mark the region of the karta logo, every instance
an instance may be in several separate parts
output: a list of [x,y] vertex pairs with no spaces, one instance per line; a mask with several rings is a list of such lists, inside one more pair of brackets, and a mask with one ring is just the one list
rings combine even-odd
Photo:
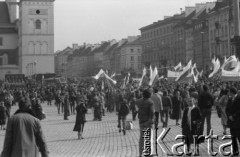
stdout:
[[[146,156],[158,156],[158,146],[162,152],[170,156],[172,156],[177,155],[175,156],[190,155],[196,156],[200,155],[198,150],[199,146],[200,143],[204,144],[205,140],[207,140],[208,150],[208,154],[212,156],[216,156],[220,154],[224,156],[229,156],[233,154],[232,144],[231,135],[225,135],[220,139],[223,140],[231,140],[229,143],[229,141],[220,145],[219,145],[217,153],[214,149],[213,146],[213,140],[219,140],[219,139],[218,135],[214,135],[212,130],[211,130],[209,135],[208,136],[200,135],[193,135],[193,151],[187,151],[187,147],[186,146],[185,141],[188,140],[186,136],[182,135],[177,135],[174,140],[181,140],[183,141],[175,144],[169,149],[164,141],[164,139],[167,135],[170,132],[171,128],[164,128],[159,136],[154,138],[153,135],[154,130],[150,128],[148,128],[144,130],[143,131],[144,147],[143,151],[143,155]],[[180,148],[183,148],[184,151],[180,151]],[[156,127],[155,131],[156,133],[158,129]],[[227,150],[227,148],[230,148],[230,151]],[[155,143],[155,149],[154,146],[154,141]]]

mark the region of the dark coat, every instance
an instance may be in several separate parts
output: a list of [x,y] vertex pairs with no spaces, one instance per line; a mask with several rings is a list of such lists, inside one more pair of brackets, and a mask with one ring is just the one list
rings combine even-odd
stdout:
[[141,124],[152,121],[153,120],[154,110],[153,105],[154,105],[152,100],[150,99],[146,99],[142,98],[144,99],[139,99],[136,103],[138,107],[138,113],[139,123]]
[[4,106],[0,106],[0,125],[5,125],[6,124],[7,112],[6,107]]
[[87,109],[84,104],[80,104],[78,105],[77,105],[76,109],[77,115],[76,113],[76,118],[75,125],[73,131],[77,131],[79,132],[81,128],[81,124],[85,123],[86,121],[86,117]]
[[127,116],[128,115],[130,110],[126,100],[125,101],[121,101],[120,103],[119,112],[118,114],[121,116]]
[[163,110],[168,110],[172,108],[172,102],[169,96],[163,96],[162,98],[162,102]]
[[174,96],[172,99],[172,109],[171,118],[174,119],[180,119],[181,117],[181,107],[182,101],[176,98],[178,97]]
[[184,111],[182,121],[182,135],[185,135],[188,139],[190,143],[193,143],[193,135],[202,135],[201,128],[201,120],[202,118],[200,110],[198,107],[194,107],[191,112],[191,128],[188,122],[188,115],[189,107],[185,108]]
[[39,155],[39,150],[41,153],[42,157],[48,157],[48,151],[44,135],[43,134],[41,125],[39,120],[33,116],[31,112],[29,111],[22,111],[18,110],[15,115],[12,116],[8,121],[5,138],[4,145],[1,157],[38,157]]
[[[234,100],[230,99],[229,100],[226,108],[226,112],[228,119],[228,124],[230,128],[240,128],[240,95],[238,95]],[[231,115],[234,119],[234,121],[229,120],[229,118]]]
[[202,92],[204,93],[200,94],[198,101],[198,105],[200,109],[209,109],[213,106],[214,100],[214,99],[211,95],[211,94],[207,92]]

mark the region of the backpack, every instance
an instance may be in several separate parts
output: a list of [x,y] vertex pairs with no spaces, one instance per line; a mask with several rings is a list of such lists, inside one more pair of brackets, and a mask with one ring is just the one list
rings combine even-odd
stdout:
[[121,101],[119,112],[119,114],[124,116],[129,114],[130,110],[128,105],[124,100],[122,103]]

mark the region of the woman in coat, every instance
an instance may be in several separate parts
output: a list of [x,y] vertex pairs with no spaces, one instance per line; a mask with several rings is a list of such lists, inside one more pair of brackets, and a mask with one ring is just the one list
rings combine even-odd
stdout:
[[180,96],[180,92],[179,91],[175,91],[175,94],[173,98],[172,96],[172,107],[173,105],[171,116],[170,118],[173,119],[177,120],[176,121],[176,125],[179,125],[179,122],[178,124],[180,117],[181,119],[181,107],[182,101]]
[[185,108],[183,113],[182,124],[182,135],[186,136],[184,141],[187,147],[187,151],[189,152],[190,151],[191,143],[192,145],[194,141],[193,136],[196,135],[202,135],[201,130],[201,120],[202,118],[200,110],[196,105],[197,102],[196,99],[193,98],[189,99],[187,103],[188,105],[189,106]]
[[84,125],[86,121],[86,116],[85,116],[87,112],[87,109],[84,102],[80,102],[76,107],[76,113],[77,111],[75,125],[73,131],[77,131],[78,133],[78,139],[83,139],[82,135],[84,127]]

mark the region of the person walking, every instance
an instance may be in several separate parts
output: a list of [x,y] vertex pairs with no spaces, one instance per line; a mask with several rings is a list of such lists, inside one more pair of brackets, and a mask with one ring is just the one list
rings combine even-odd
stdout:
[[120,97],[120,98],[118,113],[118,122],[119,132],[123,131],[123,135],[126,135],[126,131],[125,126],[126,122],[126,118],[129,113],[130,110],[126,99],[125,100],[122,94]]
[[209,135],[211,128],[211,120],[212,108],[214,101],[214,100],[210,93],[209,92],[208,87],[205,85],[203,85],[203,91],[199,96],[198,105],[201,111],[202,117],[202,130],[203,128],[202,133],[204,129],[205,118],[206,119],[207,127],[207,135]]
[[232,146],[233,152],[232,156],[238,156],[239,154],[239,149],[238,147],[240,143],[240,95],[237,94],[237,90],[235,88],[231,87],[229,90],[229,93],[230,97],[227,106],[226,111],[228,119],[228,123],[230,130],[230,131],[232,138]]
[[49,153],[46,142],[45,137],[43,133],[41,125],[40,120],[34,117],[32,112],[30,108],[30,104],[29,100],[25,99],[20,100],[19,103],[19,108],[13,116],[9,118],[7,125],[4,143],[3,150],[1,156],[2,157],[39,157],[39,153],[40,151],[42,157],[48,157]]
[[150,99],[151,97],[151,93],[149,89],[145,89],[143,92],[143,98],[136,101],[139,110],[138,111],[139,125],[140,129],[139,146],[139,155],[142,156],[144,147],[143,131],[152,128],[154,112],[154,104],[152,100]]
[[158,89],[156,88],[154,88],[153,91],[154,92],[152,96],[151,97],[152,102],[153,100],[154,106],[154,112],[155,118],[154,116],[155,123],[154,121],[155,125],[155,128],[158,128],[159,118],[160,111],[164,110],[163,109],[162,104],[162,99],[160,95],[158,93]]
[[163,109],[161,112],[161,120],[163,124],[163,128],[168,126],[169,111],[170,112],[172,108],[172,102],[169,96],[168,97],[168,93],[167,91],[163,91],[162,103]]
[[180,96],[180,92],[179,91],[175,91],[174,96],[172,98],[172,107],[171,118],[175,120],[176,120],[176,125],[180,125],[179,122],[180,117],[181,119],[181,107],[182,101]]
[[79,132],[78,133],[78,138],[79,140],[84,138],[82,136],[83,133],[84,125],[86,121],[86,117],[87,109],[85,103],[86,102],[79,102],[76,107],[76,118],[75,125],[73,131]]
[[182,121],[181,128],[182,126],[182,135],[186,136],[184,142],[187,147],[187,153],[190,152],[191,146],[192,143],[193,145],[194,140],[193,136],[196,135],[202,135],[201,128],[201,124],[202,118],[200,110],[197,106],[197,104],[196,106],[197,100],[193,98],[190,98],[188,103],[186,104],[190,105],[184,109]]
[[65,93],[64,101],[63,106],[64,104],[64,120],[68,120],[68,116],[70,115],[70,106],[69,97],[68,93]]

